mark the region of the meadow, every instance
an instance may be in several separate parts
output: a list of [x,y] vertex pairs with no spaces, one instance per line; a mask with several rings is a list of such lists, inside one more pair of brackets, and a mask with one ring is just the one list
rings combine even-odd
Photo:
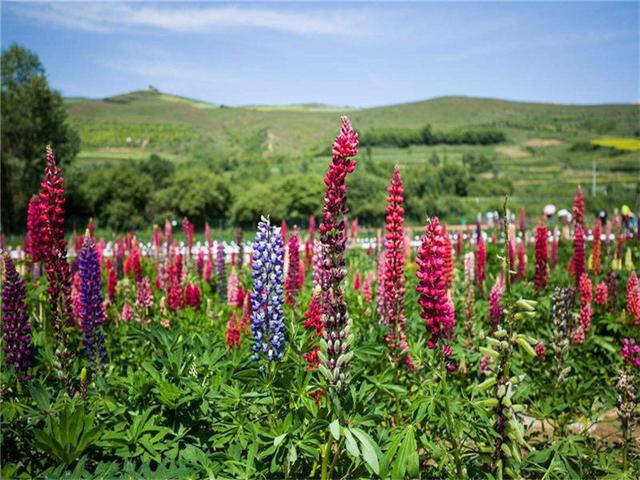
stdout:
[[[315,159],[312,166],[325,173],[318,187],[322,213],[295,225],[272,214],[265,203],[249,229],[234,228],[232,240],[205,221],[201,231],[185,216],[178,225],[153,226],[147,239],[131,233],[103,236],[91,220],[81,234],[65,231],[65,199],[72,182],[49,147],[40,193],[29,202],[26,234],[19,245],[2,244],[2,280],[3,368],[0,374],[2,478],[339,478],[543,478],[548,479],[639,478],[640,462],[637,391],[640,365],[640,229],[624,211],[601,220],[593,214],[593,205],[574,179],[566,179],[573,191],[559,202],[572,206],[572,220],[542,216],[535,200],[519,197],[526,208],[513,208],[511,198],[503,196],[496,221],[451,228],[433,212],[410,234],[404,219],[411,200],[405,165],[389,168],[382,188],[365,198],[352,195],[352,181],[368,161],[349,120],[345,117],[329,150],[330,160]],[[352,211],[371,198],[381,198],[385,229],[363,230]],[[412,147],[407,156],[429,155],[429,147]],[[452,148],[452,160],[466,147]]]

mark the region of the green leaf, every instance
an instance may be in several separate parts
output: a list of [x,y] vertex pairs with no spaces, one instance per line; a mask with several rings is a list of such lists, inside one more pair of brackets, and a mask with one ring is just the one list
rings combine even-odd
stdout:
[[287,435],[287,433],[285,433],[275,437],[274,442],[274,447],[278,447],[284,440]]
[[348,428],[343,428],[343,432],[345,436],[345,445],[347,450],[352,456],[357,457],[360,455],[360,451],[356,442],[352,434]]
[[378,457],[378,453],[381,455],[380,449],[374,440],[365,432],[357,428],[352,428],[351,431],[359,440],[361,444],[362,456],[367,464],[377,476],[380,472],[380,467]]
[[329,424],[329,428],[331,433],[335,440],[339,440],[340,436],[340,425],[338,419],[335,420]]

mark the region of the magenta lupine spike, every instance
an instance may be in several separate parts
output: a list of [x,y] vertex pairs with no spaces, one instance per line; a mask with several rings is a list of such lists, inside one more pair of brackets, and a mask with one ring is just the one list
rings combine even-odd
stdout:
[[548,234],[546,225],[538,225],[535,230],[535,264],[534,285],[536,290],[539,291],[543,290],[547,284],[547,254],[548,250],[547,239]]
[[524,244],[524,240],[518,244],[518,264],[517,277],[520,279],[526,279],[526,270],[527,260],[525,248]]
[[203,277],[204,265],[205,260],[204,257],[204,251],[201,247],[198,251],[198,253],[196,261],[196,270],[198,275],[198,279]]
[[6,364],[11,365],[19,378],[26,382],[29,378],[27,371],[31,364],[32,349],[31,328],[28,318],[26,299],[26,288],[24,282],[20,277],[10,256],[4,254],[4,279],[2,291],[2,325],[4,349],[4,360]]
[[321,285],[322,277],[324,270],[323,266],[323,262],[322,245],[319,240],[314,241],[313,254],[313,262],[312,283],[314,288]]
[[346,176],[355,170],[356,163],[353,157],[357,156],[358,136],[347,117],[343,117],[341,130],[333,144],[331,162],[327,173],[324,178],[326,192],[324,200],[322,220],[319,227],[319,233],[321,238],[323,259],[322,294],[321,298],[324,326],[323,359],[320,368],[330,384],[339,390],[347,384],[346,370],[352,356],[350,341],[350,323],[347,311],[347,307],[341,285],[346,273],[346,264],[344,256],[346,247],[345,216],[347,212],[346,183]]
[[361,291],[367,303],[371,303],[373,299],[373,295],[372,286],[374,278],[374,273],[370,271],[367,274],[364,280]]
[[228,278],[227,287],[227,304],[231,306],[238,306],[237,301],[239,285],[237,272],[235,266],[232,265],[230,274]]
[[227,294],[226,266],[225,249],[223,242],[221,240],[217,240],[216,263],[216,270],[217,278],[218,294],[221,299],[225,298]]
[[387,316],[385,289],[385,276],[386,266],[384,249],[378,256],[377,267],[377,301],[376,310],[379,317],[379,321],[382,323],[386,323],[386,314]]
[[476,255],[476,283],[481,289],[483,286],[486,273],[485,269],[486,267],[486,246],[481,234],[480,234],[478,238],[477,248]]
[[185,243],[187,248],[188,258],[191,258],[192,254],[193,243],[194,237],[194,227],[189,221],[187,217],[184,217],[182,221],[182,228],[185,235]]
[[169,254],[173,242],[172,233],[172,226],[168,219],[165,222],[164,228],[164,232],[166,244],[167,255]]
[[[385,317],[388,329],[386,340],[391,350],[394,360],[398,361],[408,356],[409,347],[406,339],[404,306],[405,286],[404,266],[405,262],[404,213],[404,192],[402,179],[397,165],[393,171],[388,190],[386,213],[386,230],[384,247],[386,264],[384,278],[385,287],[384,292],[386,313]],[[404,363],[413,371],[413,363],[409,357]]]
[[209,252],[212,249],[213,245],[211,234],[211,230],[209,224],[207,223],[209,222],[205,223],[204,234],[208,248]]
[[501,276],[497,278],[495,283],[490,292],[489,299],[489,317],[492,328],[492,332],[496,330],[500,324],[503,317],[504,312],[500,302],[505,289],[504,282]]
[[428,333],[432,335],[427,342],[428,348],[432,349],[441,344],[443,358],[449,357],[451,353],[451,348],[449,344],[453,337],[455,330],[455,312],[450,300],[447,295],[447,291],[444,267],[444,256],[445,242],[444,233],[437,217],[433,217],[427,224],[418,249],[416,261],[419,267],[416,274],[419,281],[416,291],[419,295],[419,304],[421,308],[420,316],[425,320]]
[[579,282],[580,302],[581,309],[580,316],[580,323],[584,331],[587,332],[590,328],[592,312],[591,308],[592,294],[592,283],[585,271],[582,275]]
[[585,211],[584,202],[584,198],[581,187],[578,185],[574,199],[573,210],[573,220],[576,225],[579,224],[584,228],[584,209]]
[[158,226],[154,224],[153,229],[153,237],[154,253],[156,257],[159,257],[161,251],[162,239],[162,234]]
[[49,245],[49,240],[47,228],[46,216],[44,210],[44,206],[39,196],[34,195],[29,202],[28,209],[26,245],[27,252],[30,256],[33,263],[44,261],[48,251]]
[[41,184],[40,200],[42,208],[42,222],[46,225],[44,243],[48,247],[44,257],[47,271],[48,285],[47,293],[50,301],[50,314],[55,336],[59,347],[57,355],[61,369],[60,377],[63,384],[71,394],[73,390],[69,385],[69,381],[74,355],[68,348],[67,344],[68,340],[65,326],[72,324],[73,320],[71,300],[71,275],[67,255],[66,242],[64,236],[64,181],[61,170],[58,166],[51,146],[46,147],[47,164],[44,171],[45,177]]
[[136,307],[140,309],[150,309],[153,305],[153,297],[150,280],[148,276],[144,276],[141,281],[137,283],[136,294]]
[[296,298],[300,288],[300,267],[299,242],[298,237],[295,232],[290,237],[288,247],[288,265],[287,278],[285,283],[286,293],[285,298],[287,304],[294,306],[296,302]]
[[627,306],[626,310],[631,319],[631,323],[634,325],[640,325],[640,283],[634,270],[629,277],[627,284]]
[[574,251],[572,261],[573,270],[576,282],[578,284],[582,275],[585,271],[585,242],[584,231],[581,223],[576,223],[574,233]]

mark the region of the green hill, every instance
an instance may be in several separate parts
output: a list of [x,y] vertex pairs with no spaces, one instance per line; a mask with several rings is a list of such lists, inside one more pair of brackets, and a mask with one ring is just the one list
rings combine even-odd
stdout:
[[314,104],[282,106],[227,107],[161,93],[154,90],[143,90],[100,100],[86,100],[76,99],[68,104],[70,116],[80,133],[84,150],[126,148],[158,151],[187,156],[202,144],[213,145],[224,152],[245,149],[267,155],[299,156],[324,150],[335,131],[338,115],[349,114],[358,130],[394,128],[420,128],[428,123],[438,130],[472,125],[498,127],[511,131],[514,140],[524,140],[538,136],[549,136],[559,139],[589,138],[599,136],[632,136],[638,128],[639,110],[635,105],[574,106],[515,102],[464,97],[445,97],[419,102],[365,109],[352,109]]

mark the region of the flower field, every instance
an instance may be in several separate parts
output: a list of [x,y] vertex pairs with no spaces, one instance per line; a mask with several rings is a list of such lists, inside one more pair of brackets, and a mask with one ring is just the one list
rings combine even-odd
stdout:
[[39,193],[28,202],[28,230],[21,245],[4,245],[1,265],[3,348],[1,383],[2,478],[321,478],[516,478],[575,479],[640,477],[640,454],[637,391],[640,375],[640,228],[619,213],[601,222],[585,204],[580,186],[575,193],[571,223],[529,211],[510,212],[507,198],[500,218],[490,224],[450,226],[429,214],[417,235],[409,235],[404,223],[406,201],[401,168],[389,171],[384,229],[363,231],[349,214],[349,177],[360,164],[358,135],[347,118],[343,117],[324,178],[322,215],[296,227],[264,211],[253,233],[235,229],[233,242],[225,242],[209,224],[195,226],[185,217],[179,227],[155,225],[150,243],[129,235],[99,238],[91,221],[82,235],[65,233],[65,177],[50,147]]

